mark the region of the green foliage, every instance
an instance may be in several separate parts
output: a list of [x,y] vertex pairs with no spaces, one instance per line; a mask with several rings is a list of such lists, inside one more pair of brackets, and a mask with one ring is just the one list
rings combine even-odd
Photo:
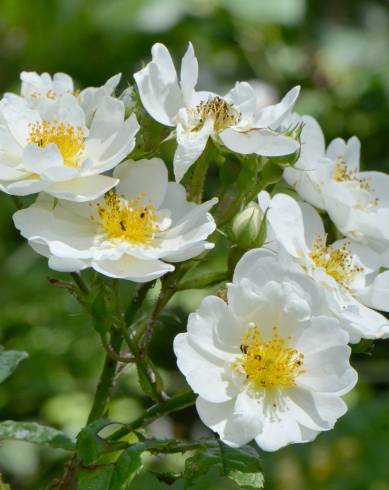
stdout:
[[0,345],[0,383],[4,381],[7,377],[11,375],[18,365],[22,360],[27,358],[28,356],[27,352],[13,351],[10,350],[5,352],[4,348]]
[[53,428],[45,426],[32,422],[19,422],[8,420],[0,423],[0,440],[15,440],[28,442],[54,448],[58,448],[68,450],[75,450],[75,444],[73,440],[63,432]]
[[106,465],[88,469],[83,469],[80,473],[78,477],[77,486],[77,490],[106,490],[110,489],[110,484],[112,476],[113,469],[113,465]]
[[186,461],[185,470],[185,482],[186,488],[190,488],[197,480],[200,477],[212,470],[212,472],[230,479],[236,483],[240,488],[249,490],[260,489],[264,487],[264,479],[262,469],[258,452],[249,446],[235,449],[221,444],[217,447],[213,447],[197,453]]

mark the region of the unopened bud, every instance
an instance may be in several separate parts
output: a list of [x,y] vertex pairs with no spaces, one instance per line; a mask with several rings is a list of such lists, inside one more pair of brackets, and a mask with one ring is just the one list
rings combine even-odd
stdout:
[[131,114],[137,109],[137,102],[135,93],[133,87],[129,86],[131,87],[126,88],[121,94],[119,98],[124,104],[125,108],[125,117],[127,118]]
[[266,224],[264,219],[264,214],[257,203],[252,203],[234,217],[231,231],[232,239],[241,249],[248,250],[262,245],[265,239],[265,230]]

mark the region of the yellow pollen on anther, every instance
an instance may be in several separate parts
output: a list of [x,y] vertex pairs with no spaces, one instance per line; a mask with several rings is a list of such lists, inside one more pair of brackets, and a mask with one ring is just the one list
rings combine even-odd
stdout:
[[286,388],[295,386],[297,377],[305,372],[303,368],[304,355],[296,349],[288,346],[291,338],[280,336],[276,325],[272,330],[272,337],[266,341],[261,338],[261,334],[259,329],[255,324],[250,324],[240,347],[242,354],[241,358],[237,361],[238,367],[242,368],[246,376],[247,381],[251,383],[254,388],[274,388],[278,387]]
[[323,268],[327,274],[334,278],[338,283],[347,288],[357,273],[363,272],[363,267],[354,265],[352,255],[349,247],[349,243],[345,242],[340,248],[334,248],[329,245],[326,245],[326,237],[323,239],[319,234],[315,239],[309,255],[313,262],[316,268]]
[[100,225],[109,239],[120,239],[132,243],[145,245],[151,243],[159,229],[156,217],[156,211],[151,202],[143,203],[144,197],[143,193],[139,197],[127,201],[123,198],[120,198],[115,191],[110,191],[105,194],[103,203],[97,205],[98,216],[97,219]]
[[[32,98],[39,99],[46,98],[51,100],[55,100],[58,98],[58,94],[54,91],[53,90],[49,90],[46,92],[38,92],[36,91],[31,93],[30,95]],[[66,93],[72,95],[77,98],[80,96],[80,92],[79,88],[74,90],[69,90],[64,93]]]
[[218,96],[202,102],[196,106],[193,110],[194,115],[197,121],[197,123],[193,129],[195,131],[201,129],[207,119],[213,119],[214,127],[215,131],[219,132],[239,122],[241,117],[240,113],[234,106]]
[[28,138],[28,142],[43,148],[50,144],[55,144],[63,157],[64,165],[70,167],[79,167],[81,163],[84,149],[85,134],[82,128],[77,126],[73,126],[63,122],[49,121],[44,120],[30,125],[30,130]]
[[365,178],[361,178],[357,170],[348,170],[346,162],[342,159],[338,159],[336,162],[333,177],[334,180],[338,182],[354,182],[362,189],[371,192],[370,183],[371,178],[367,177]]

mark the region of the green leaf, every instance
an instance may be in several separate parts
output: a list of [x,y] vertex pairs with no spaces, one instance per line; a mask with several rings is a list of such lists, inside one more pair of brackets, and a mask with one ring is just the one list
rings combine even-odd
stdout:
[[68,450],[75,450],[75,442],[63,432],[53,428],[45,426],[32,422],[17,422],[9,420],[0,423],[0,440],[18,440],[41,445],[53,448],[58,448]]
[[131,484],[128,488],[128,490],[184,490],[184,485],[182,480],[178,480],[172,485],[168,485],[160,481],[154,476],[149,473],[145,473],[138,476],[136,476]]
[[10,350],[8,351],[4,351],[4,347],[0,346],[0,383],[4,381],[16,368],[20,362],[24,359],[28,357],[28,353],[21,351],[14,351]]
[[253,448],[246,446],[239,448],[232,448],[222,445],[200,451],[186,461],[184,478],[187,489],[194,484],[199,477],[209,472],[210,470],[215,471],[221,476],[225,476],[236,483],[240,488],[249,490],[260,489],[264,487],[264,479],[258,453]]
[[88,469],[83,469],[80,473],[78,477],[77,490],[107,490],[110,484],[113,470],[113,465],[106,465]]
[[120,490],[125,489],[127,485],[131,482],[141,468],[142,467],[141,456],[142,453],[145,449],[143,444],[135,444],[121,454],[116,463],[112,478],[111,485],[108,490]]
[[115,451],[123,448],[124,442],[110,442],[99,436],[99,432],[107,426],[112,424],[112,422],[106,419],[99,419],[91,423],[81,430],[77,437],[77,451],[82,461],[86,466],[95,463],[102,454]]

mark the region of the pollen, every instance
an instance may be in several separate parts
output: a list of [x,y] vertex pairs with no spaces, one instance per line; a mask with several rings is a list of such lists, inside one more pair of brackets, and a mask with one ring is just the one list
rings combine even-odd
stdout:
[[371,178],[360,178],[357,170],[348,170],[346,162],[342,159],[339,159],[336,163],[334,172],[333,179],[338,182],[353,182],[357,184],[359,188],[371,192],[370,183]]
[[310,256],[315,265],[315,267],[324,269],[328,275],[332,276],[338,283],[347,288],[350,284],[350,283],[358,273],[363,272],[363,268],[360,266],[353,265],[352,255],[349,247],[349,243],[345,243],[339,248],[334,248],[329,245],[326,245],[326,239],[318,235],[315,240],[311,249]]
[[303,368],[304,355],[294,348],[287,346],[291,339],[289,336],[285,338],[279,335],[278,327],[274,326],[272,330],[272,337],[266,341],[262,340],[260,329],[254,324],[249,324],[249,327],[242,341],[240,348],[242,355],[238,362],[240,368],[242,368],[246,376],[247,381],[251,384],[254,389],[267,388],[286,388],[295,386],[297,377],[305,372]]
[[70,167],[79,167],[81,163],[84,149],[85,134],[81,127],[74,126],[61,122],[43,120],[30,125],[30,130],[28,138],[28,142],[43,148],[50,144],[55,144],[63,157],[64,165]]
[[207,119],[212,119],[214,123],[214,127],[215,131],[219,132],[239,122],[241,117],[240,112],[231,104],[230,104],[222,98],[218,96],[204,101],[203,101],[194,108],[194,113],[197,123],[193,129],[194,130],[198,130],[202,128]]
[[[53,90],[49,90],[46,92],[38,92],[36,91],[31,93],[30,95],[32,98],[39,99],[46,98],[51,100],[55,100],[58,98],[58,94],[54,91]],[[74,96],[74,97],[79,98],[80,94],[80,90],[78,89],[74,89],[76,90],[70,90],[65,92],[67,93]]]
[[105,232],[106,236],[110,239],[120,239],[134,244],[143,245],[150,244],[159,230],[159,228],[156,217],[156,211],[151,202],[144,203],[144,196],[142,193],[139,197],[127,201],[123,198],[119,197],[115,191],[109,191],[105,195],[102,203],[97,205],[98,216],[96,219]]

